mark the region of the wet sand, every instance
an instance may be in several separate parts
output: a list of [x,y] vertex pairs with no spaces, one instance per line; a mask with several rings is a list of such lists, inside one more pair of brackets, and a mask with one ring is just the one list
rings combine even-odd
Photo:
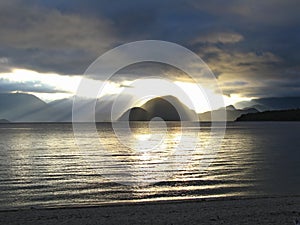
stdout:
[[62,224],[82,225],[86,224],[111,225],[136,225],[156,224],[173,225],[177,224],[184,225],[215,224],[246,225],[271,224],[275,225],[294,224],[293,220],[300,217],[300,196],[295,197],[254,198],[242,199],[230,199],[196,200],[181,202],[140,203],[136,204],[131,204],[78,208],[42,209],[29,209],[5,211],[0,211],[0,224],[53,224],[57,225]]

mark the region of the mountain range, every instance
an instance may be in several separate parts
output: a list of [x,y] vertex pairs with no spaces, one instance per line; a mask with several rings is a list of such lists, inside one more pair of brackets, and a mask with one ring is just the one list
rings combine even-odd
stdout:
[[[251,107],[243,109],[237,109],[232,105],[225,107],[226,115],[227,122],[228,121],[234,121],[239,117],[244,114],[260,112],[255,108],[251,108]],[[222,121],[223,119],[224,108],[222,108],[220,109],[211,111],[214,113],[214,120],[218,121]],[[212,113],[209,111],[207,112],[206,112],[199,114],[199,120],[202,121],[211,121],[211,117]]]
[[[57,100],[47,103],[43,101],[35,96],[30,94],[18,93],[14,93],[10,94],[0,94],[0,119],[4,119],[13,122],[72,122],[72,116],[73,98],[63,99]],[[110,121],[110,112],[113,102],[108,100],[104,100],[106,101],[97,102],[95,112],[96,110],[96,121]],[[80,110],[84,111],[84,107]],[[88,102],[92,100],[86,100]]]
[[[47,103],[33,95],[21,93],[2,93],[0,96],[0,120],[4,121],[19,122],[72,122],[72,114],[73,98],[58,100]],[[156,117],[160,117],[165,120],[169,121],[186,120],[190,120],[196,116],[199,117],[200,121],[211,121],[211,112],[206,112],[197,114],[176,98],[172,96],[161,96],[163,97],[154,98],[148,101],[140,107],[133,107],[124,112],[120,112],[119,120],[142,120],[142,121],[149,120]],[[233,121],[245,114],[254,114],[266,111],[292,109],[300,109],[300,97],[289,97],[287,98],[265,98],[252,100],[249,102],[240,102],[233,106],[228,106],[225,108],[228,121]],[[97,102],[95,110],[96,117],[96,121],[110,121],[111,110],[113,103],[113,98],[109,98]],[[214,110],[215,119],[222,118],[221,113],[225,109]]]

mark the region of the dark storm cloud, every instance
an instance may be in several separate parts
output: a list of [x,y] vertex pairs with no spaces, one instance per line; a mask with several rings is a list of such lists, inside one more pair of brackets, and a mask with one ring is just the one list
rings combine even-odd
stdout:
[[[196,1],[190,0],[189,3],[200,10],[203,10],[218,16],[225,17],[228,21],[238,23],[247,23],[250,25],[254,23],[257,25],[274,25],[278,26],[282,25],[284,26],[288,23],[294,23],[298,24],[298,21],[300,17],[298,12],[299,8],[299,0],[290,0],[286,1],[278,0],[267,0],[261,1],[257,0],[249,1],[232,0],[224,2],[223,0],[201,1]],[[234,20],[239,19],[238,22]]]
[[66,14],[56,9],[49,9],[33,4],[31,5],[23,1],[12,0],[12,1],[0,3],[0,52],[3,57],[10,57],[14,63],[16,67],[20,66],[45,71],[54,71],[62,73],[82,73],[89,63],[105,49],[110,47],[111,43],[115,40],[112,27],[109,21],[103,18],[88,16],[84,16],[70,13]]
[[[269,95],[274,88],[273,94],[288,95],[293,94],[300,95],[298,83],[298,73],[300,42],[300,4],[298,0],[273,0],[257,1],[224,0],[201,1],[196,0],[174,1],[169,0],[163,1],[143,1],[139,0],[125,1],[91,0],[85,1],[35,0],[23,1],[14,0],[0,3],[0,59],[1,71],[7,71],[11,67],[20,67],[45,72],[56,72],[62,74],[82,74],[89,64],[100,55],[111,48],[127,42],[145,39],[158,39],[175,42],[184,45],[199,54],[212,69],[217,76],[224,93],[229,94],[240,94],[246,96],[254,96]],[[129,69],[123,71],[123,80],[136,78],[138,74],[165,73],[172,74],[172,70],[154,69],[150,66],[142,71],[137,66],[135,72]],[[284,88],[291,85],[293,89]]]
[[110,78],[110,80],[115,82],[117,83],[121,81],[125,81],[129,79],[133,80],[141,78],[145,78],[158,77],[176,80],[190,80],[190,79],[187,74],[186,74],[182,71],[172,66],[163,63],[149,62],[143,62],[139,63],[133,64],[121,69]]

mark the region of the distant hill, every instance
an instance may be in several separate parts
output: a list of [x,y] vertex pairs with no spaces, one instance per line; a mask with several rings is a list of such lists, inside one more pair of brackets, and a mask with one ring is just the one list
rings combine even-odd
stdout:
[[[72,122],[72,118],[73,98],[67,98],[69,99],[64,99],[58,100],[48,103],[48,107],[46,108],[45,109],[44,113],[48,115],[49,119],[56,122]],[[105,121],[107,122],[111,120],[111,111],[114,101],[109,99],[101,99],[101,101],[96,101],[95,114],[95,120],[100,122]],[[81,101],[81,103],[83,107],[81,108],[79,113],[89,113],[84,105],[94,103],[94,100],[90,99],[86,99]]]
[[9,123],[11,122],[5,119],[0,119],[0,123]]
[[[243,114],[254,113],[255,113],[259,111],[254,108],[239,109],[235,109],[235,107],[231,105],[226,107],[226,115],[227,121],[234,121]],[[224,108],[220,108],[222,109],[214,110],[213,113],[215,118],[213,118],[217,121],[222,121],[223,119]],[[206,112],[199,114],[199,117],[200,121],[211,121],[211,117],[212,113],[213,112],[209,111],[207,112]]]
[[30,94],[16,93],[0,93],[0,118],[5,118],[10,121],[21,122],[31,122],[40,121],[44,120],[43,115],[36,116],[38,115],[36,114],[48,105],[46,103],[35,96]]
[[[7,94],[0,94],[0,118],[4,118],[10,121],[15,122],[72,122],[72,116],[73,98],[69,98],[57,100],[53,101],[49,103],[46,103],[34,95],[21,93],[11,93]],[[113,102],[109,100],[103,100],[105,101],[97,102],[95,111],[96,113],[96,121],[110,121],[110,112]],[[84,105],[89,103],[93,100],[86,99],[82,106],[81,113],[87,113]]]
[[271,110],[279,110],[292,109],[296,109],[300,108],[300,97],[285,97],[283,98],[264,98],[252,100],[254,102],[257,104],[262,105],[270,109]]
[[254,113],[245,114],[239,117],[236,121],[300,121],[300,109],[293,109],[291,110],[283,110],[269,111]]
[[53,101],[49,103],[48,104],[44,111],[45,114],[49,115],[52,121],[71,121],[72,117],[72,112],[73,100],[71,97],[70,99],[66,98],[67,99],[62,99]]
[[159,117],[166,121],[189,121],[195,118],[196,113],[182,103],[176,98],[172,96],[165,96],[161,97],[153,98],[140,107],[135,107],[126,111],[118,120],[126,120],[127,117],[131,121],[138,121],[136,120],[146,121],[150,120],[155,117]]
[[300,108],[300,97],[275,97],[271,98],[266,98],[254,99],[248,102],[245,101],[236,103],[235,106],[240,109],[248,107],[255,108],[259,111],[281,110],[292,109],[296,109]]

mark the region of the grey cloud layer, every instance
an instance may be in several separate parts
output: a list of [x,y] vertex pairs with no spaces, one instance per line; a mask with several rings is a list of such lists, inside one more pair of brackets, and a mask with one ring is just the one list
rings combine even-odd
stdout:
[[54,9],[48,9],[41,7],[29,5],[24,2],[14,0],[9,3],[0,3],[0,34],[1,52],[13,61],[16,66],[23,66],[42,71],[54,71],[62,73],[82,73],[84,69],[91,61],[91,60],[110,47],[115,40],[113,33],[113,29],[109,21],[105,19],[79,15],[70,13],[66,14]]
[[[175,42],[185,46],[196,52],[207,62],[217,76],[225,94],[237,93],[246,96],[260,96],[269,95],[273,89],[273,95],[300,95],[299,73],[300,29],[300,3],[296,0],[283,0],[249,1],[230,0],[225,2],[221,0],[203,1],[190,0],[182,1],[139,1],[101,1],[97,0],[81,1],[77,0],[69,1],[52,0],[54,1],[35,0],[25,1],[14,0],[0,2],[0,72],[8,71],[12,67],[26,68],[44,72],[56,72],[62,74],[82,74],[89,64],[100,55],[111,48],[126,42],[144,39],[158,39]],[[155,68],[151,65],[147,67],[140,67],[128,68],[122,71],[121,80],[127,80],[162,72],[173,79],[180,79],[179,75],[172,70],[160,67]],[[293,87],[287,90],[287,86]]]
[[215,33],[204,34],[195,39],[194,42],[195,44],[200,43],[221,43],[225,44],[230,43],[234,43],[242,41],[245,38],[240,34],[236,33],[224,32],[213,32]]

